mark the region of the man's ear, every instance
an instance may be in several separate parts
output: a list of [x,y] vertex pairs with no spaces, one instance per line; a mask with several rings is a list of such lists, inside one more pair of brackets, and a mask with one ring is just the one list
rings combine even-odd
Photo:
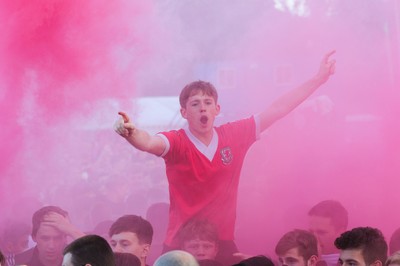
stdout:
[[374,266],[382,266],[383,264],[380,260],[376,260],[376,261],[369,265]]
[[180,110],[181,116],[185,119],[187,119],[186,110],[186,108],[181,108]]
[[312,255],[308,260],[307,262],[307,266],[316,266],[318,261],[318,257],[316,255]]
[[219,104],[216,104],[216,106],[217,116],[220,112],[220,110],[221,108]]
[[141,253],[141,257],[144,258],[146,258],[148,255],[149,254],[151,245],[149,244],[143,244],[142,247],[143,248]]

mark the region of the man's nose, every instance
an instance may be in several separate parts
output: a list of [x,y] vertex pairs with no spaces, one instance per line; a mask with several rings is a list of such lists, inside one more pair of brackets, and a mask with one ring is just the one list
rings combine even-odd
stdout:
[[120,246],[122,245],[117,244],[114,248],[114,252],[117,252],[122,253],[123,251],[122,247]]

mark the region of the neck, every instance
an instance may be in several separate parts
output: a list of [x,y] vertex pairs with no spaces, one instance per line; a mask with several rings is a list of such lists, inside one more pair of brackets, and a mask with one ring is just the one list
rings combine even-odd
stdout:
[[206,132],[198,132],[193,130],[189,127],[190,132],[199,140],[204,144],[207,146],[210,144],[213,136],[213,129],[210,130]]

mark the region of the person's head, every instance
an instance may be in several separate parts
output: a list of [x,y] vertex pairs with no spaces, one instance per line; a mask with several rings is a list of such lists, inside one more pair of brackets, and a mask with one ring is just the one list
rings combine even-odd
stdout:
[[188,100],[191,96],[198,94],[203,94],[211,97],[215,100],[214,101],[216,105],[218,101],[218,94],[215,88],[211,83],[199,80],[200,81],[195,81],[188,84],[183,88],[180,94],[179,100],[181,108],[186,108]]
[[378,266],[382,266],[385,262],[387,258],[387,244],[382,233],[379,229],[368,227],[358,227],[343,233],[334,241],[335,245],[340,251],[339,263],[343,266],[350,266],[354,265],[361,266],[367,266],[371,265]]
[[203,219],[191,219],[182,226],[178,232],[177,236],[180,248],[181,249],[190,253],[198,260],[211,259],[212,261],[216,257],[218,250],[219,240],[218,231],[215,225],[207,220]]
[[218,104],[218,95],[216,90],[212,84],[208,82],[202,81],[195,81],[185,86],[181,92],[180,96],[181,114],[188,122],[190,129],[201,132],[211,130],[213,126],[215,118],[220,112],[220,107]]
[[316,237],[311,232],[304,230],[296,229],[283,235],[281,239],[278,242],[275,248],[275,252],[279,258],[280,265],[293,266],[315,266],[318,260],[318,243]]
[[165,253],[162,255],[155,261],[154,266],[199,266],[198,262],[197,261],[194,257],[194,256],[187,252],[179,250],[174,250]]
[[398,251],[400,251],[400,228],[398,228],[392,235],[389,242],[389,254],[392,254]]
[[140,266],[141,264],[141,263],[140,259],[136,256],[130,253],[124,253],[116,252],[115,254],[114,252],[115,264],[117,266]]
[[112,250],[107,241],[103,238],[97,235],[87,235],[82,237],[75,240],[66,246],[63,252],[63,259],[62,266],[115,266],[114,254]]
[[241,261],[237,264],[233,265],[234,266],[274,266],[274,263],[268,258],[262,255],[258,255],[260,256],[254,256]]
[[320,202],[310,209],[308,213],[309,219],[309,230],[315,234],[319,243],[321,250],[321,254],[332,254],[337,253],[337,249],[335,248],[334,241],[342,232],[346,231],[348,223],[348,215],[347,211],[340,202],[333,200],[327,200]]
[[66,244],[66,235],[53,226],[46,224],[46,216],[52,213],[57,213],[67,218],[68,213],[64,210],[56,206],[47,206],[40,209],[33,214],[32,221],[32,238],[36,243],[36,248],[37,248],[39,257],[42,262],[53,263],[60,262],[62,259],[62,251]]
[[0,238],[2,240],[0,246],[5,254],[17,254],[22,252],[28,248],[29,239],[30,231],[30,226],[24,223],[16,221],[7,221],[1,237]]
[[139,216],[135,215],[125,215],[116,220],[111,226],[109,230],[110,242],[114,252],[126,253],[130,253],[138,257],[144,265],[149,252],[152,241],[153,233],[153,229],[151,224],[146,220]]
[[400,266],[400,251],[396,251],[398,252],[394,252],[387,260],[386,259],[385,266]]

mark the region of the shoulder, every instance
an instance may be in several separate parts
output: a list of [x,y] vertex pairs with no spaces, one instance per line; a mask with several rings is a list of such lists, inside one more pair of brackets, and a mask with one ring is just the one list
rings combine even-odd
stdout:
[[15,255],[15,262],[17,265],[20,264],[27,264],[32,258],[35,250],[35,246],[34,248],[29,249],[21,253]]

